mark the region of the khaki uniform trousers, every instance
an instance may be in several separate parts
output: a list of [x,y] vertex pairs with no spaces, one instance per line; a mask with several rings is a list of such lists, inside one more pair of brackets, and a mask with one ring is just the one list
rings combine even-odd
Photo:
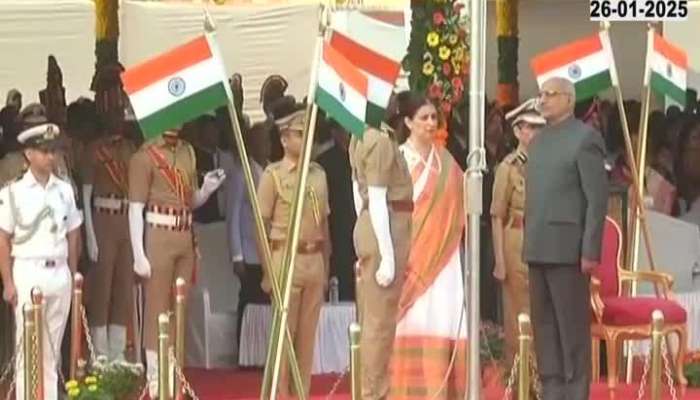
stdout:
[[506,278],[503,284],[504,330],[505,336],[505,359],[508,367],[512,366],[513,359],[519,348],[518,338],[519,334],[517,318],[520,313],[526,313],[530,316],[530,308],[528,282],[528,273],[527,264],[523,263],[522,258],[523,232],[522,227],[512,227],[510,223],[504,230],[504,250],[506,273]]
[[[188,288],[191,282],[196,261],[192,230],[177,231],[161,228],[157,228],[147,225],[145,235],[145,252],[151,266],[151,277],[145,281],[144,286],[145,305],[144,316],[144,327],[145,349],[157,352],[158,316],[162,313],[166,313],[173,309],[174,303],[174,288],[176,279],[180,277],[184,279]],[[174,332],[174,323],[171,318],[171,333]]]
[[[310,392],[310,384],[317,327],[324,296],[324,288],[325,274],[323,253],[319,252],[308,254],[297,254],[295,260],[295,267],[288,310],[288,326],[291,335],[305,393],[307,398]],[[285,348],[282,357],[279,379],[279,395],[283,398],[288,398],[294,391],[294,385],[289,375],[288,355]],[[282,265],[284,254],[284,248],[272,251],[272,264],[278,267]]]
[[362,392],[361,399],[366,400],[387,400],[390,389],[390,378],[389,367],[395,335],[399,303],[404,277],[405,267],[410,249],[411,233],[411,213],[390,213],[390,217],[395,261],[395,281],[386,288],[378,285],[375,276],[381,260],[377,240],[372,227],[368,211],[364,210],[359,216],[354,231],[354,241],[360,270],[357,286],[357,301],[361,332],[360,346],[361,350]]
[[88,296],[88,309],[91,326],[105,326],[109,324],[127,326],[133,313],[133,293],[134,279],[132,251],[130,241],[128,219],[126,214],[111,214],[94,210],[93,214],[96,238],[99,250],[97,266],[90,271],[87,284]]

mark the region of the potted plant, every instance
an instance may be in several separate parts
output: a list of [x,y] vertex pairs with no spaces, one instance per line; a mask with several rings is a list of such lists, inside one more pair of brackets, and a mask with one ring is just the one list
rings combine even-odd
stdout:
[[504,366],[504,354],[505,338],[503,328],[496,324],[485,320],[481,325],[480,358],[480,362],[482,374],[482,383],[483,387],[502,386],[504,381],[509,377],[507,375],[511,366]]
[[[80,373],[81,377],[77,379],[68,381],[65,386],[66,391],[70,400],[123,400],[136,399],[140,388],[142,384],[143,366],[139,364],[134,364],[123,361],[113,361],[109,362],[105,357],[99,356],[95,361],[87,373]],[[85,363],[81,362],[80,364],[84,370]]]

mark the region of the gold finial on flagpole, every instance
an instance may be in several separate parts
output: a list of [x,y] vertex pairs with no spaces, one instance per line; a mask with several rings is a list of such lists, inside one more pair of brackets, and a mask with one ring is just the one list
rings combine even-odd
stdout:
[[212,33],[216,31],[216,26],[214,22],[213,18],[210,14],[206,3],[205,2],[204,7],[204,29],[206,33]]

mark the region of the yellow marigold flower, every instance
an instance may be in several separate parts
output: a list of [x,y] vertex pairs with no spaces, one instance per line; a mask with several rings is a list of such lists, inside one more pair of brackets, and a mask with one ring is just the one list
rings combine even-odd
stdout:
[[69,380],[65,385],[66,390],[70,390],[78,387],[78,382],[75,380]]
[[461,46],[456,48],[455,49],[452,54],[453,59],[456,61],[460,62],[462,61],[464,57],[465,51],[464,47]]
[[439,58],[442,60],[448,60],[451,54],[451,50],[446,46],[441,46],[439,50]]
[[69,397],[74,398],[75,398],[80,395],[80,389],[78,388],[72,388],[74,389],[70,389],[68,392]]
[[434,72],[435,68],[433,63],[429,61],[423,64],[423,74],[426,75],[432,75]]
[[89,387],[88,385],[88,390],[92,392],[98,391],[96,390],[98,389],[97,385],[90,385]]
[[454,46],[456,43],[457,45],[458,37],[456,34],[450,34],[448,37],[448,42],[449,44]]
[[85,378],[85,383],[88,384],[88,385],[97,383],[97,378],[93,376],[89,376]]
[[431,31],[427,36],[426,41],[429,47],[436,47],[440,42],[440,36],[437,32],[433,31]]
[[456,75],[460,74],[462,65],[462,61],[454,58],[453,57],[451,61],[453,69],[453,73]]

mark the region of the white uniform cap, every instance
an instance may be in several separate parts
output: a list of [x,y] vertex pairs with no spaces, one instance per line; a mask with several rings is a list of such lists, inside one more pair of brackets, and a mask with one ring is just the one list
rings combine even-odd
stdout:
[[537,109],[537,100],[533,98],[522,103],[522,104],[505,115],[506,120],[510,122],[512,126],[517,126],[520,122],[524,122],[535,125],[545,125],[546,121]]
[[58,126],[51,123],[43,124],[25,130],[19,134],[17,138],[18,142],[28,147],[43,146],[50,146],[55,144],[58,142],[60,130]]

